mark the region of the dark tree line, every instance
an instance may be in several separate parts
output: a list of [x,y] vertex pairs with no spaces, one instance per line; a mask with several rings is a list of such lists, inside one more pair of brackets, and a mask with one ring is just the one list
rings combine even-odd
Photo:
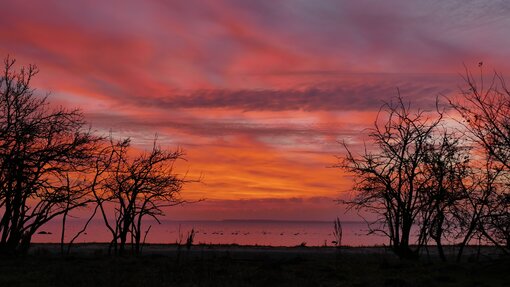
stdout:
[[[32,65],[15,70],[15,60],[6,57],[0,80],[0,254],[24,254],[28,249],[33,235],[47,222],[62,215],[62,244],[64,240],[66,220],[71,210],[91,205],[93,212],[87,223],[99,212],[112,236],[112,246],[117,254],[125,254],[127,242],[132,243],[134,252],[140,252],[141,246],[149,230],[142,227],[142,218],[150,217],[157,220],[163,213],[162,207],[183,203],[179,195],[185,179],[174,172],[172,165],[184,155],[181,150],[172,151],[160,148],[155,141],[152,150],[140,153],[133,150],[128,139],[117,142],[110,138],[98,135],[90,130],[80,110],[53,106],[48,103],[47,98],[38,96],[31,87],[31,81],[38,72],[37,67]],[[86,227],[71,239],[71,243],[85,231]],[[107,214],[109,210],[113,210],[113,214]]]
[[[495,245],[508,255],[510,250],[510,94],[501,76],[496,73],[488,86],[484,87],[483,74],[477,82],[471,73],[466,73],[465,81],[467,86],[460,96],[449,99],[449,106],[444,110],[427,111],[415,109],[400,96],[382,107],[373,127],[368,133],[369,141],[361,152],[356,152],[344,142],[346,154],[340,158],[339,167],[354,175],[354,197],[341,201],[353,208],[374,214],[376,219],[368,222],[370,231],[385,234],[389,239],[390,245],[397,255],[403,258],[416,258],[421,250],[433,242],[437,247],[439,256],[445,261],[444,242],[458,245],[457,260],[460,260],[466,245],[476,241]],[[417,242],[409,242],[414,232]]]

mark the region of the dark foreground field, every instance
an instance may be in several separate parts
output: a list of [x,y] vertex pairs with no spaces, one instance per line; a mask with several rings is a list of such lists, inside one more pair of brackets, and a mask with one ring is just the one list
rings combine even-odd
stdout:
[[117,258],[106,255],[104,245],[89,244],[77,247],[72,255],[65,258],[59,257],[56,245],[37,245],[32,248],[31,254],[23,258],[0,258],[0,286],[168,286],[421,286],[510,286],[510,261],[494,254],[492,249],[482,250],[482,255],[475,261],[475,254],[468,255],[462,263],[442,263],[426,256],[419,261],[401,261],[382,248],[351,248],[342,250],[340,254],[333,248],[286,248],[219,246],[194,246],[189,252],[184,249],[179,252],[175,246],[152,245],[145,248],[143,256]]

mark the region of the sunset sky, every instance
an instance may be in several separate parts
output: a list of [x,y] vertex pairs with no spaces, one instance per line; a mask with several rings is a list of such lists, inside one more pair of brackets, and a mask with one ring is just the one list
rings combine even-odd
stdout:
[[351,183],[338,169],[330,168],[343,151],[337,142],[345,140],[354,145],[359,144],[363,129],[370,126],[380,105],[395,96],[397,87],[405,98],[413,100],[417,106],[430,107],[436,96],[456,93],[462,83],[460,75],[466,66],[475,69],[481,60],[489,73],[494,69],[506,75],[510,74],[510,1],[407,1],[303,1],[253,1],[249,0],[213,1],[35,1],[3,1],[0,22],[0,56],[12,55],[21,64],[35,63],[41,69],[33,85],[42,96],[49,91],[51,103],[81,108],[94,129],[105,134],[111,130],[117,137],[131,137],[138,147],[143,148],[158,134],[160,144],[168,148],[182,147],[186,152],[186,160],[179,163],[180,172],[189,171],[189,178],[203,177],[203,182],[187,185],[181,194],[188,199],[208,199],[201,203],[174,208],[167,213],[171,219],[284,219],[331,220],[337,215],[354,220],[355,215],[343,215],[344,208],[334,202],[349,191]]

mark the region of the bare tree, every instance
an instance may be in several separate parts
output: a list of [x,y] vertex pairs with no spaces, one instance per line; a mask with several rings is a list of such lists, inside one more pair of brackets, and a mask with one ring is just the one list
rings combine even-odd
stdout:
[[376,215],[377,219],[369,225],[370,231],[383,233],[389,238],[391,246],[398,256],[402,258],[411,258],[418,255],[410,248],[410,237],[412,228],[421,212],[424,206],[422,194],[426,189],[430,175],[424,172],[424,162],[430,140],[442,119],[442,114],[438,113],[428,117],[422,110],[413,111],[410,105],[405,103],[400,96],[394,101],[383,106],[374,124],[374,128],[370,129],[368,135],[371,141],[370,147],[365,146],[365,150],[359,155],[354,154],[347,144],[343,143],[346,153],[337,166],[344,169],[354,175],[354,189],[356,193],[353,199],[340,201],[358,210],[364,210]]
[[453,217],[452,211],[457,209],[459,204],[466,198],[466,187],[465,179],[471,175],[472,171],[470,167],[470,148],[464,140],[463,134],[448,132],[445,128],[442,133],[439,133],[433,136],[427,145],[424,160],[424,168],[423,172],[428,175],[429,180],[421,194],[423,205],[417,226],[419,226],[419,246],[426,246],[429,238],[433,240],[437,246],[439,255],[442,260],[446,261],[442,240],[459,236],[455,231],[456,222]]
[[471,167],[471,173],[467,175],[463,181],[463,185],[460,190],[463,194],[462,200],[454,205],[451,212],[456,222],[455,227],[457,233],[456,240],[460,239],[459,248],[457,255],[457,261],[460,261],[465,247],[474,238],[484,236],[487,240],[497,244],[492,237],[488,236],[487,227],[484,222],[493,216],[492,211],[492,207],[502,186],[501,178],[502,166],[488,157],[473,163]]
[[490,242],[500,247],[506,253],[510,253],[510,195],[509,191],[510,159],[510,92],[507,88],[503,77],[495,72],[488,82],[484,76],[482,63],[479,64],[480,72],[479,77],[475,77],[467,68],[464,78],[466,86],[461,92],[460,97],[450,99],[450,104],[460,115],[462,119],[460,123],[464,126],[470,139],[476,144],[477,167],[485,177],[478,179],[479,187],[476,192],[469,194],[471,208],[483,208],[477,211],[473,210],[470,211],[473,216],[479,217],[475,228]]
[[[116,233],[113,227],[109,225],[108,219],[106,216],[107,212],[105,208],[104,203],[109,200],[110,195],[102,192],[102,187],[106,179],[111,166],[116,159],[117,154],[127,148],[129,144],[129,140],[125,140],[114,143],[111,136],[109,141],[105,138],[101,138],[97,141],[97,145],[92,151],[92,155],[89,162],[87,174],[85,176],[86,178],[82,181],[83,191],[83,205],[94,205],[92,212],[81,229],[75,234],[68,243],[66,254],[70,253],[71,248],[74,243],[81,235],[85,233],[90,223],[94,218],[99,210],[102,215],[106,226],[115,238]],[[66,224],[66,219],[69,212],[65,212],[63,216],[61,240],[61,251],[64,255],[64,239]]]
[[3,212],[0,219],[0,251],[6,253],[26,252],[32,237],[41,226],[57,216],[82,205],[82,190],[80,181],[75,180],[84,170],[97,139],[90,132],[79,110],[70,110],[51,107],[45,97],[37,97],[29,84],[39,70],[32,65],[15,70],[15,60],[6,57],[0,81],[0,207]]
[[[183,151],[179,149],[174,151],[162,149],[155,140],[151,150],[137,155],[129,154],[129,139],[120,143],[112,144],[103,151],[103,161],[98,161],[96,174],[97,188],[92,189],[106,225],[112,235],[112,246],[116,254],[125,254],[128,241],[130,239],[135,254],[140,253],[142,240],[144,218],[151,217],[159,223],[159,217],[164,215],[163,208],[184,203],[180,196],[180,191],[186,181],[185,176],[180,176],[174,172],[173,166],[175,162],[183,157]],[[107,205],[111,206],[114,211],[113,217],[108,214]]]

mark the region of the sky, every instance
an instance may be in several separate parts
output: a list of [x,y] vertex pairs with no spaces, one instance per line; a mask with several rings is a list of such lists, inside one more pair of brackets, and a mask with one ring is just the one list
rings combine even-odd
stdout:
[[362,143],[363,131],[372,125],[379,107],[396,96],[397,87],[403,97],[424,108],[431,107],[437,96],[458,93],[464,68],[475,69],[480,61],[489,73],[496,70],[504,75],[510,73],[510,2],[502,0],[389,1],[291,0],[263,1],[237,0],[195,1],[35,1],[3,1],[0,22],[0,56],[12,55],[23,65],[34,63],[41,71],[33,83],[39,94],[50,93],[50,101],[55,104],[81,108],[92,127],[100,133],[112,132],[116,137],[130,137],[138,148],[148,147],[157,133],[161,146],[171,148],[182,147],[186,153],[186,161],[179,162],[179,171],[191,179],[201,177],[201,182],[187,185],[182,192],[184,199],[205,201],[173,208],[167,212],[170,219],[252,219],[331,220],[337,217],[356,220],[356,214],[344,214],[345,207],[337,204],[336,199],[350,197],[351,179],[339,169],[331,168],[344,151],[338,142],[345,141],[356,147]]

